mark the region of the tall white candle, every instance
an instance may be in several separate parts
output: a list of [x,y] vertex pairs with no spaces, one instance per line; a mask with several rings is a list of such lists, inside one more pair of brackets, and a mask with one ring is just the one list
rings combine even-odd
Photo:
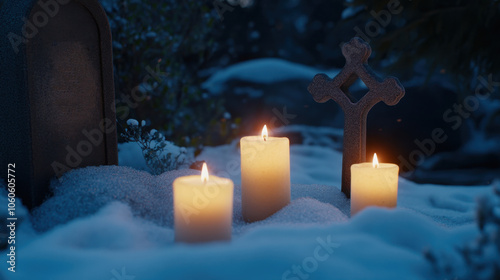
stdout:
[[243,137],[240,142],[241,154],[242,197],[242,214],[244,219],[249,222],[262,220],[270,216],[285,206],[290,203],[290,170],[289,147],[289,139],[285,137],[268,137],[267,129],[265,125],[261,136],[251,136]]
[[213,176],[209,176],[206,164],[204,164],[201,177],[196,175],[180,177],[176,179],[173,183],[174,215],[175,239],[178,242],[195,243],[222,240],[230,240],[232,229],[233,197],[233,182],[229,179]]
[[397,207],[398,181],[398,176],[399,168],[396,164],[384,163],[379,163],[376,154],[374,155],[373,163],[367,163],[353,164],[351,167],[351,217],[368,206],[393,207]]

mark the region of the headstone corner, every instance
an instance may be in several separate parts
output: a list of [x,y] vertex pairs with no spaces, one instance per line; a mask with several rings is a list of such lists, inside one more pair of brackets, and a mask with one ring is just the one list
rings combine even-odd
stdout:
[[[0,172],[1,178],[6,179],[6,168],[9,163],[16,163],[16,195],[23,199],[23,203],[30,209],[40,205],[49,194],[49,183],[52,178],[74,168],[89,166],[117,164],[117,152],[116,119],[114,111],[114,95],[111,33],[106,15],[97,0],[52,0],[42,1],[28,0],[24,1],[7,0],[0,3],[0,117],[0,131],[0,168],[5,169]],[[103,120],[108,120],[114,124],[113,129],[102,129]]]

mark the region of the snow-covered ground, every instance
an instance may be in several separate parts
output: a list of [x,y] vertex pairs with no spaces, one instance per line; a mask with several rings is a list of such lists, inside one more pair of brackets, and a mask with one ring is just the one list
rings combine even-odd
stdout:
[[[62,181],[52,183],[55,195],[34,212],[32,219],[27,219],[27,212],[20,212],[25,218],[16,231],[16,273],[7,271],[7,251],[2,251],[0,259],[3,264],[0,275],[7,279],[75,279],[135,280],[150,279],[412,279],[433,279],[432,267],[424,258],[423,251],[430,248],[439,254],[447,254],[475,237],[478,231],[474,223],[475,197],[491,194],[491,186],[477,187],[418,185],[403,179],[399,179],[398,207],[394,209],[369,208],[352,218],[349,217],[349,203],[339,190],[341,171],[341,154],[329,147],[294,145],[290,146],[291,158],[292,203],[265,221],[249,224],[242,221],[240,195],[239,152],[237,142],[229,145],[207,148],[198,156],[196,160],[207,160],[211,173],[233,178],[235,185],[233,237],[232,242],[219,242],[196,245],[174,243],[172,204],[172,182],[176,177],[188,174],[200,174],[195,170],[179,170],[152,177],[148,172],[126,167],[91,167],[73,171],[65,175]],[[121,146],[119,162],[134,162],[134,167],[141,168],[140,160],[130,161],[141,153],[132,146]],[[4,191],[0,199],[7,199]]]

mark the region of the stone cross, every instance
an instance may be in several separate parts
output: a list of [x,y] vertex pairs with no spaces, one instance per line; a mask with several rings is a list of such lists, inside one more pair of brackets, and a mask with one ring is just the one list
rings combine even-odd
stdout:
[[8,165],[15,173],[15,193],[28,208],[37,207],[50,194],[49,185],[51,180],[74,168],[112,164],[117,164],[117,144],[112,55],[111,33],[106,14],[97,0],[5,0],[0,10],[0,175],[3,180],[12,177],[6,173]]
[[[308,90],[312,95],[316,102],[323,103],[332,99],[340,105],[345,114],[343,148],[342,175],[342,192],[350,199],[350,189],[351,179],[350,168],[352,164],[360,163],[366,161],[366,127],[367,115],[370,109],[376,104],[381,101],[391,106],[396,105],[404,95],[405,91],[403,87],[397,78],[390,77],[383,80],[378,77],[368,65],[367,61],[371,53],[371,47],[360,38],[355,37],[342,46],[342,53],[346,60],[346,64],[340,73],[331,80],[326,74],[319,74],[314,77],[312,83],[308,86]],[[348,90],[351,85],[359,78],[365,83],[369,90],[364,97],[357,101],[351,96]]]

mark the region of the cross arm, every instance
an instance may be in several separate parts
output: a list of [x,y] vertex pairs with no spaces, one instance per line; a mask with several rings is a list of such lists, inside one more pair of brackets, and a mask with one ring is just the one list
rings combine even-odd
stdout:
[[356,72],[370,90],[366,95],[361,101],[361,105],[369,110],[373,106],[377,103],[381,101],[385,103],[390,106],[396,105],[405,94],[405,90],[403,86],[397,78],[393,77],[388,77],[383,80],[379,78],[367,64],[363,64]]
[[327,75],[323,74],[317,74],[313,79],[312,83],[308,86],[308,90],[313,97],[315,101],[319,103],[323,103],[331,99],[337,102],[343,109],[350,102],[348,98],[340,88],[340,85],[337,85],[337,79],[330,79]]

